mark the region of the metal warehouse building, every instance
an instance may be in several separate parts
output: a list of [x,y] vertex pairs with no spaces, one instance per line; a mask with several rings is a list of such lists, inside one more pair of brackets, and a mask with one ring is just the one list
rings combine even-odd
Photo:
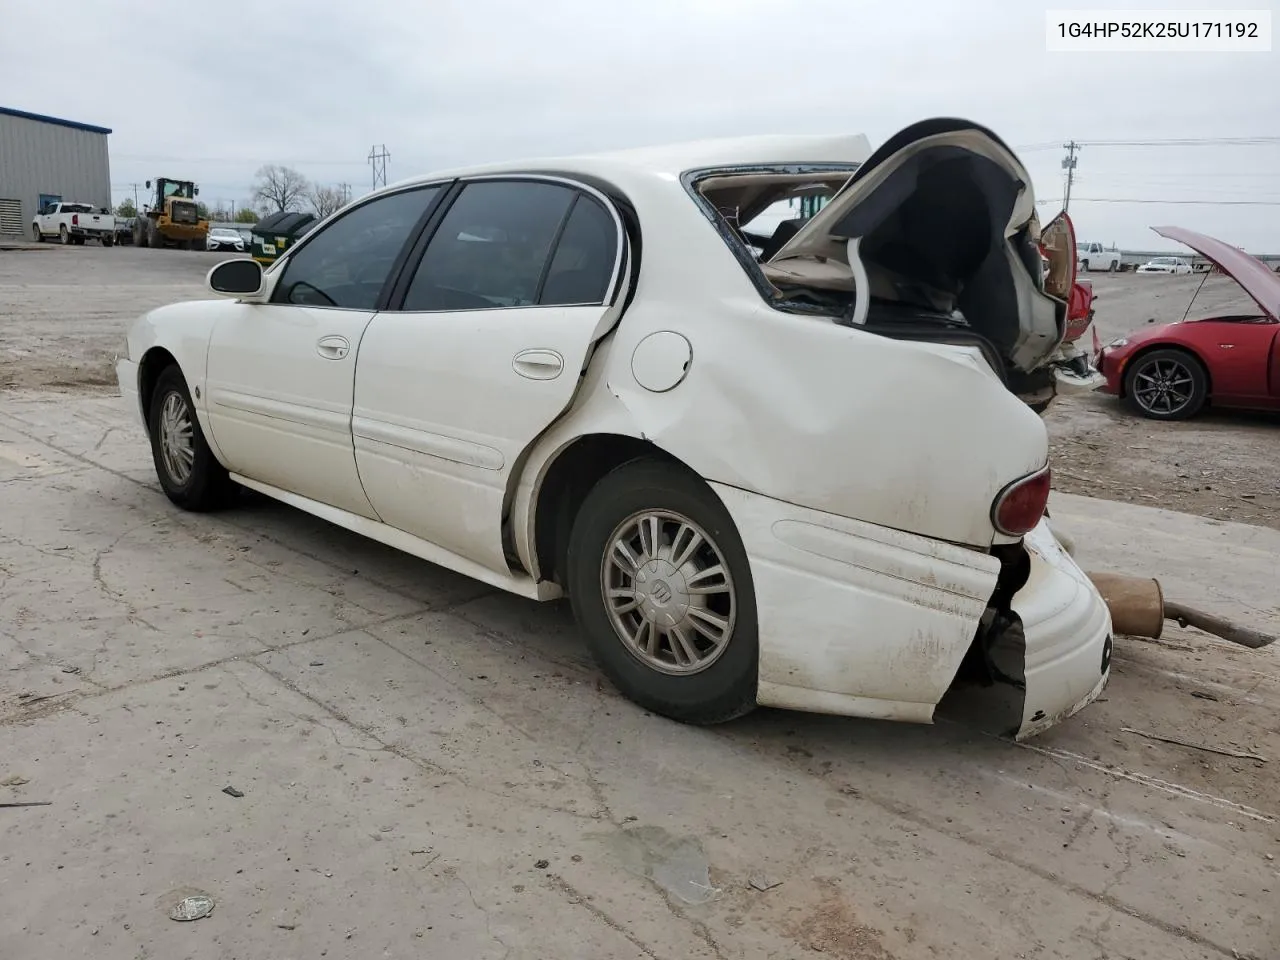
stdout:
[[0,235],[30,235],[32,220],[44,204],[60,200],[85,202],[110,209],[112,200],[107,139],[110,129],[4,107],[0,107]]

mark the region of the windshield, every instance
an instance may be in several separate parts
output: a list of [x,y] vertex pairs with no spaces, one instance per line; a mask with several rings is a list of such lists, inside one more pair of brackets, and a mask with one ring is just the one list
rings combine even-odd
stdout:
[[68,213],[89,213],[93,212],[92,206],[88,204],[67,203],[63,203],[60,208],[61,212]]
[[193,184],[189,183],[182,183],[170,181],[165,181],[163,185],[164,197],[170,197],[193,198]]

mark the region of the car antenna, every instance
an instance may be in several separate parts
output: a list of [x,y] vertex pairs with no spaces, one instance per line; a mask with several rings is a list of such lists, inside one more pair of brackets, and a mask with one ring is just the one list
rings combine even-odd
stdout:
[[1204,273],[1204,276],[1194,292],[1188,304],[1181,322],[1185,321],[1194,302],[1205,282],[1212,271],[1212,264]]

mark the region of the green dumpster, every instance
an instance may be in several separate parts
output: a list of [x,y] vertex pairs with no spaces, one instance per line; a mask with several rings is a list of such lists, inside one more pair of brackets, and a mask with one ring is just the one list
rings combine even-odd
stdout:
[[266,216],[253,225],[251,254],[254,259],[265,266],[273,262],[289,247],[319,222],[315,214],[284,211]]

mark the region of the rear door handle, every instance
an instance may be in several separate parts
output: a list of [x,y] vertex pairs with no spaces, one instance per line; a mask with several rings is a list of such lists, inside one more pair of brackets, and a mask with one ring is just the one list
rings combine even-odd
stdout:
[[316,345],[317,353],[323,358],[333,360],[341,360],[347,355],[350,349],[350,343],[345,337],[334,335],[321,338]]
[[547,349],[527,349],[517,354],[513,360],[513,369],[520,375],[532,380],[549,380],[557,378],[564,369],[563,357],[555,351]]

